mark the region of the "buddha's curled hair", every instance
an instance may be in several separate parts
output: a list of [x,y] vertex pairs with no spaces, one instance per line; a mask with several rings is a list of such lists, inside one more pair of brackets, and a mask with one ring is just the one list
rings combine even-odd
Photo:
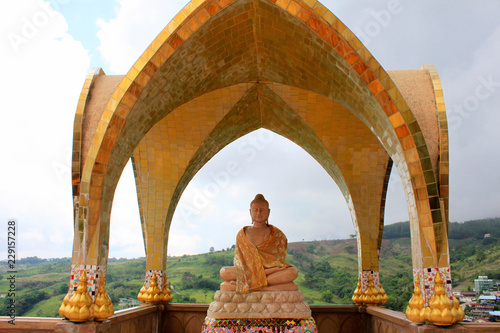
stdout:
[[269,208],[269,204],[268,202],[262,194],[257,194],[254,199],[251,203],[250,206],[255,203],[259,203],[262,202],[266,203]]

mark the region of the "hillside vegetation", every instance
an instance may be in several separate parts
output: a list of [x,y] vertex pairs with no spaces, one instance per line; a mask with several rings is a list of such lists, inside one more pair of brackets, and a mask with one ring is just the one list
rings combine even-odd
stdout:
[[[297,266],[300,272],[297,282],[309,304],[350,304],[352,295],[357,283],[357,247],[355,239],[289,243],[289,248],[287,261]],[[500,280],[500,218],[458,223],[450,223],[450,244],[452,275],[454,289],[466,291],[473,287],[473,280],[479,275],[485,275]],[[18,316],[56,317],[63,298],[67,292],[70,266],[70,259],[42,259],[34,257],[19,260],[16,278],[16,307]],[[222,266],[232,265],[234,254],[234,247],[203,254],[178,257],[169,257],[167,272],[172,291],[174,303],[210,303],[222,280],[219,276],[219,271]],[[410,231],[408,221],[385,226],[380,256],[380,272],[381,282],[388,295],[389,299],[385,307],[402,312],[411,297],[413,289],[412,280],[411,246],[409,235]],[[111,258],[108,263],[107,290],[113,302],[115,309],[119,309],[119,298],[135,298],[143,283],[146,266],[145,258],[131,260]],[[6,262],[0,262],[0,291],[5,292],[9,286]],[[7,297],[0,300],[0,313],[6,313]],[[490,234],[490,238],[484,238],[484,234]]]

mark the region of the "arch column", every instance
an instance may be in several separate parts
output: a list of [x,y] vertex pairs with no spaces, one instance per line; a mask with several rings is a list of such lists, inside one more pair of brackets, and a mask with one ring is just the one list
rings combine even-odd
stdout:
[[[59,311],[60,315],[70,320],[79,322],[89,320],[105,320],[115,312],[107,294],[105,286],[107,259],[107,248],[109,240],[109,236],[101,240],[100,245],[97,241],[89,242],[88,236],[99,224],[95,214],[91,217],[89,213],[89,195],[82,192],[81,178],[85,163],[83,155],[84,145],[84,119],[86,115],[85,110],[90,102],[90,92],[95,88],[99,89],[102,85],[102,78],[106,77],[102,69],[98,68],[89,71],[83,86],[78,102],[74,125],[72,168],[72,180],[74,219],[74,237],[72,261],[70,271],[70,283],[68,292],[63,301]],[[105,254],[100,260],[96,255],[99,250],[99,246],[104,248]],[[120,78],[116,78],[108,89],[112,91]],[[77,301],[75,295],[80,295]],[[85,304],[82,299],[86,299]]]
[[[448,236],[448,229],[449,221],[448,216],[449,188],[449,147],[447,119],[441,82],[436,70],[433,65],[427,64],[422,66],[421,70],[426,72],[430,79],[433,91],[435,104],[438,132],[437,159],[434,163],[434,171],[437,181],[435,190],[439,196],[431,201],[431,208],[434,215],[439,215],[442,223],[437,226],[436,252],[432,253],[430,248],[421,245],[426,241],[425,232],[420,226],[413,226],[411,230],[412,236],[412,255],[418,259],[414,259],[413,274],[416,294],[412,300],[420,295],[423,305],[420,309],[420,315],[416,316],[415,303],[410,302],[406,314],[408,318],[414,322],[419,323],[426,321],[439,325],[448,325],[461,321],[464,317],[463,311],[452,292],[452,285]],[[447,309],[437,307],[436,301],[439,296],[443,298],[441,302],[447,302]],[[434,311],[434,316],[429,315]]]

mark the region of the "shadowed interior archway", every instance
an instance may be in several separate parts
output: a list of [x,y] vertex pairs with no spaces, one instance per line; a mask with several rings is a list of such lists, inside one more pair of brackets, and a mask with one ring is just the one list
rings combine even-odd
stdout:
[[160,286],[165,280],[168,233],[173,213],[184,188],[200,168],[223,147],[243,135],[262,127],[291,139],[313,156],[337,182],[348,204],[358,237],[359,268],[362,288],[366,289],[367,275],[372,274],[379,289],[378,258],[382,236],[386,189],[393,162],[400,175],[407,198],[412,234],[412,247],[414,274],[421,277],[428,268],[448,267],[446,278],[451,289],[447,236],[447,150],[442,143],[447,135],[445,115],[437,75],[431,66],[414,71],[386,72],[348,28],[318,1],[228,0],[191,1],[157,37],[125,76],[107,76],[100,70],[89,73],[81,96],[75,123],[75,144],[73,166],[75,214],[75,236],[72,266],[72,275],[89,267],[104,276],[107,264],[111,205],[118,180],[129,158],[133,158],[147,258],[146,285],[154,272],[160,277]]
[[[223,147],[240,137],[259,128],[266,128],[293,141],[310,153],[337,183],[350,207],[353,221],[361,240],[374,245],[371,250],[367,247],[360,250],[360,270],[378,271],[377,253],[381,236],[378,229],[369,231],[369,226],[375,225],[380,229],[383,222],[383,212],[381,202],[387,184],[385,176],[390,168],[389,157],[376,138],[365,125],[344,107],[322,96],[288,86],[255,83],[249,89],[247,85],[240,85],[228,88],[225,92],[219,90],[199,97],[177,109],[155,125],[146,135],[134,152],[133,157],[145,240],[147,244],[162,242],[160,246],[145,246],[152,252],[146,268],[160,267],[165,270],[167,241],[159,237],[160,232],[152,226],[160,226],[165,219],[165,234],[167,235],[176,205],[185,187],[200,168]],[[178,166],[157,162],[167,160],[177,155],[182,151]],[[224,94],[234,96],[233,104],[227,104],[227,109],[221,108]],[[200,106],[208,119],[202,120],[202,124],[195,118]],[[206,123],[216,118],[216,109],[220,109],[219,121],[212,121],[214,128],[207,128]],[[304,98],[314,100],[314,105],[299,105]],[[335,119],[335,127],[326,125],[325,119]],[[158,193],[170,199],[159,202],[157,198]],[[207,136],[201,144],[200,134],[205,132]],[[358,224],[358,216],[363,222]],[[356,164],[358,160],[364,162]]]

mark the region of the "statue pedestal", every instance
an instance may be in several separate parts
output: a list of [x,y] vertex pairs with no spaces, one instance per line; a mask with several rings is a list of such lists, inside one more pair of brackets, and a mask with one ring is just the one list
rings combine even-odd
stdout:
[[214,296],[215,301],[210,304],[202,331],[203,333],[236,332],[240,333],[251,332],[280,332],[287,333],[312,332],[317,332],[316,326],[314,320],[311,316],[311,311],[308,304],[304,300],[303,295],[301,291],[259,291],[242,294],[237,294],[233,291],[217,291]]
[[272,319],[212,319],[207,317],[202,328],[202,333],[253,333],[257,332],[268,333],[280,332],[287,333],[318,333],[315,323],[313,318],[305,319],[282,319],[278,318]]

